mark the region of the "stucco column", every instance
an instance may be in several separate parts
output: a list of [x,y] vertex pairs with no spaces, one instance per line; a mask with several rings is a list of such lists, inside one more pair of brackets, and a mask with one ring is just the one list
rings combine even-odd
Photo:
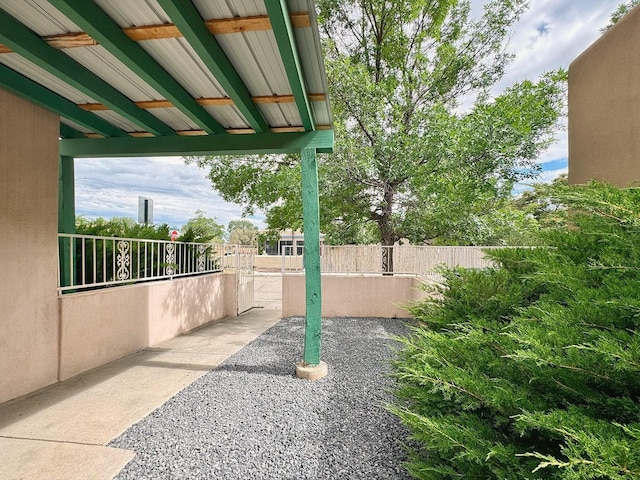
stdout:
[[3,232],[0,251],[0,263],[3,275],[3,284],[0,290],[0,304],[2,332],[0,336],[0,403],[31,392],[58,380],[58,342],[57,253],[58,153],[59,117],[5,90],[0,89],[0,202]]

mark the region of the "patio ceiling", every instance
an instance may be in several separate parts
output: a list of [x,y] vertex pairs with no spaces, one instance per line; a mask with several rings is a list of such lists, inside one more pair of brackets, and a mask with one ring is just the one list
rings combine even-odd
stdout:
[[60,155],[77,157],[251,153],[293,153],[312,147],[320,152],[330,152],[333,147],[332,118],[313,2],[307,0],[0,0],[0,86],[60,115]]

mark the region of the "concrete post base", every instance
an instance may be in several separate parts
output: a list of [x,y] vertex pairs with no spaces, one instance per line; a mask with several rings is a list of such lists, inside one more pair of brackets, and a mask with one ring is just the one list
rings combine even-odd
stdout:
[[299,378],[307,380],[318,380],[324,377],[328,374],[328,365],[322,361],[317,365],[306,364],[304,361],[301,361],[296,364],[296,374]]

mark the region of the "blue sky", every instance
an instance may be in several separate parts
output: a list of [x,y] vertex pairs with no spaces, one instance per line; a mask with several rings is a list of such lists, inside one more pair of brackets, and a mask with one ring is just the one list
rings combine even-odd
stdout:
[[[200,209],[225,226],[230,220],[241,218],[242,207],[224,201],[213,191],[207,178],[207,171],[192,165],[186,166],[180,157],[113,159],[77,159],[75,165],[76,187],[76,213],[90,217],[137,216],[138,195],[154,199],[154,223],[167,223],[174,227],[180,227]],[[610,14],[622,0],[529,0],[530,8],[515,27],[508,48],[517,55],[502,80],[494,89],[495,94],[517,81],[537,78],[541,73],[561,67],[568,68],[569,63],[600,36],[600,29],[608,23]],[[557,140],[539,159],[543,172],[538,181],[549,181],[567,170],[567,141],[566,130],[558,131]],[[479,12],[486,1],[472,0],[473,12]],[[263,215],[248,218],[262,228]]]

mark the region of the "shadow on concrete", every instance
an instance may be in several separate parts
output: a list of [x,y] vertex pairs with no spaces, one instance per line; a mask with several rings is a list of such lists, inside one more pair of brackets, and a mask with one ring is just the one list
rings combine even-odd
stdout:
[[271,375],[290,377],[295,377],[295,364],[292,363],[291,368],[285,368],[281,365],[250,365],[228,364],[219,365],[214,371],[227,372],[236,372],[252,374]]

